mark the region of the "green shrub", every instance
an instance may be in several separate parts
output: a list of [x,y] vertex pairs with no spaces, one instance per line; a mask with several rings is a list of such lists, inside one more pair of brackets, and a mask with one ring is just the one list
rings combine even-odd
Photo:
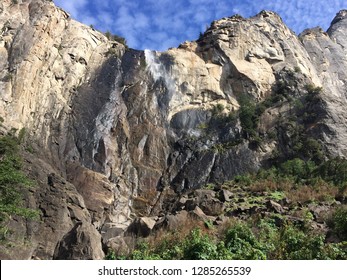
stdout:
[[347,260],[347,242],[346,241],[342,242],[333,244],[327,244],[325,250],[327,254],[331,260]]
[[[180,236],[179,238],[177,233],[169,233],[166,238],[155,244],[150,246],[149,242],[143,241],[139,242],[129,258],[139,260],[165,260],[174,259],[197,260],[227,259],[229,253],[222,242],[216,244],[212,237],[206,234],[203,234],[199,228],[195,228],[186,236]],[[120,259],[112,252],[108,254],[108,259]]]
[[194,229],[188,237],[184,240],[183,251],[183,259],[190,260],[211,260],[217,258],[217,246],[210,237],[206,234],[202,234],[199,229]]
[[333,215],[333,226],[334,230],[338,235],[339,237],[345,241],[347,241],[347,208],[346,206],[344,207],[339,207]]
[[325,252],[324,236],[319,234],[315,235],[310,234],[299,229],[293,226],[289,225],[280,230],[279,234],[278,244],[276,244],[276,249],[280,258],[281,259],[300,260],[307,259],[305,260],[322,259],[330,259]]
[[304,137],[306,138],[302,139],[303,145],[301,150],[300,148],[300,152],[305,159],[311,160],[318,164],[320,164],[323,160],[324,162],[324,155],[323,151],[322,146],[317,140],[311,137]]
[[132,257],[131,258],[135,260],[158,260],[162,259],[161,257],[152,250],[147,242],[143,241],[139,243],[138,244],[136,248],[132,253]]
[[212,111],[212,115],[217,116],[215,115],[219,115],[223,112],[224,108],[224,105],[219,103],[217,103],[217,104],[213,106]]
[[128,258],[124,255],[117,255],[114,251],[110,250],[111,251],[108,251],[105,257],[105,260],[125,260]]
[[296,158],[292,160],[289,160],[281,164],[279,169],[282,176],[286,177],[290,176],[294,178],[297,182],[301,179],[308,179],[311,175],[316,166],[315,166],[314,162],[310,161],[305,161],[298,158]]
[[311,84],[307,84],[306,86],[305,84],[305,88],[307,92],[306,101],[310,102],[315,101],[317,100],[317,96],[322,93],[323,89],[324,88],[319,87],[315,87],[317,86]]
[[32,186],[32,181],[27,178],[21,170],[22,164],[19,154],[19,143],[24,137],[24,129],[17,138],[12,130],[8,135],[0,137],[0,223],[1,239],[5,239],[6,229],[6,223],[12,215],[17,215],[26,218],[32,219],[38,217],[38,212],[23,206],[23,189]]
[[[128,257],[122,256],[118,256],[113,252],[108,252],[106,259],[114,259],[159,260],[184,259],[189,260],[199,260],[256,259],[281,259],[285,260],[318,259],[347,259],[347,242],[343,242],[334,244],[328,244],[324,243],[324,235],[312,231],[307,227],[300,227],[287,223],[284,216],[278,215],[283,224],[280,227],[276,221],[278,214],[274,216],[262,218],[257,221],[253,219],[249,224],[239,221],[224,232],[216,235],[211,230],[210,234],[203,233],[201,229],[197,228],[193,230],[187,235],[181,236],[179,232],[168,232],[163,239],[157,242],[149,242],[142,240],[137,244],[135,249]],[[346,220],[339,221],[341,217],[346,217],[346,212],[336,214],[336,221],[344,227]]]
[[105,34],[105,35],[109,40],[118,42],[124,45],[125,46],[127,46],[127,43],[125,38],[111,33],[110,31],[106,31]]
[[240,184],[248,186],[253,182],[253,180],[251,176],[252,175],[247,174],[245,175],[238,175],[234,177],[234,182]]
[[289,260],[301,260],[305,259],[309,260],[318,259],[346,259],[347,255],[346,247],[342,243],[338,244],[324,244],[324,235],[312,231],[307,228],[302,228],[286,223],[282,227],[277,227],[273,219],[269,218],[261,219],[258,225],[259,236],[259,240],[264,248],[268,259]]
[[301,73],[301,70],[299,66],[295,66],[294,68],[294,72],[297,73]]
[[320,177],[326,181],[331,182],[336,185],[342,188],[347,184],[347,160],[342,158],[335,158],[327,161],[321,164],[315,173],[315,175]]
[[230,251],[232,259],[253,260],[262,259],[266,259],[266,255],[264,252],[264,248],[261,244],[256,238],[251,229],[244,224],[238,223],[228,230],[225,236],[225,247]]
[[256,113],[256,108],[255,104],[251,101],[251,99],[244,96],[244,97],[240,98],[239,102],[240,104],[239,115],[241,126],[245,135],[245,138],[250,138],[256,134],[256,130],[258,125],[258,116]]

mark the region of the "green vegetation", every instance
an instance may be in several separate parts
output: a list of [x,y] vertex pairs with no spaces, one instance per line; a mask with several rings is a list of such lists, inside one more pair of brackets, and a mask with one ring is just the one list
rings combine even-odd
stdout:
[[10,219],[14,215],[30,219],[38,217],[38,212],[28,208],[23,205],[23,188],[30,188],[33,184],[31,180],[29,180],[21,170],[22,165],[21,158],[19,154],[20,144],[24,137],[25,131],[23,130],[19,131],[18,136],[16,136],[16,130],[12,129],[8,134],[0,137],[0,238],[1,240],[5,239],[8,232],[6,224]]
[[169,259],[202,260],[212,260],[231,259],[253,260],[276,259],[282,260],[319,259],[325,260],[332,259],[347,259],[347,247],[345,243],[328,244],[324,242],[324,236],[307,229],[303,229],[289,222],[287,222],[281,226],[276,226],[275,219],[271,218],[260,219],[256,218],[248,222],[240,221],[235,221],[220,233],[213,228],[209,229],[195,228],[185,235],[180,234],[177,232],[169,232],[162,236],[155,236],[156,243],[150,240],[142,240],[138,242],[134,251],[128,255],[117,256],[114,252],[109,252],[107,259],[162,260]]
[[143,71],[147,69],[147,65],[145,56],[141,56],[140,61],[140,67]]
[[[347,170],[347,159],[336,158],[317,164],[313,161],[305,161],[296,157],[295,159],[290,160],[266,170],[262,169],[256,174],[238,176],[234,178],[234,182],[239,182],[240,178],[246,178],[247,182],[252,182],[253,186],[256,184],[258,188],[261,181],[265,186],[270,180],[271,182],[272,190],[281,191],[286,191],[288,196],[290,196],[297,192],[297,196],[301,194],[302,198],[309,196],[314,200],[328,200],[340,195],[345,196],[347,185],[347,178],[346,174]],[[304,192],[309,192],[309,194],[305,195]]]
[[[320,114],[320,100],[319,96],[322,92],[322,88],[309,84],[302,87],[297,79],[303,74],[296,68],[295,71],[285,70],[282,74],[284,78],[278,80],[274,88],[273,93],[264,100],[258,103],[249,96],[243,94],[237,98],[240,106],[237,112],[230,110],[228,114],[222,104],[216,104],[211,110],[211,119],[206,123],[200,124],[198,128],[204,131],[203,137],[210,138],[217,135],[222,135],[222,132],[234,129],[237,125],[238,119],[242,129],[239,133],[235,133],[233,139],[224,139],[220,142],[215,143],[212,148],[217,152],[222,153],[247,140],[251,149],[255,150],[263,146],[261,144],[271,141],[276,141],[280,149],[276,151],[272,158],[272,163],[277,164],[289,159],[299,158],[306,161],[313,161],[318,164],[324,161],[324,152],[320,140],[316,138],[311,129],[316,126],[322,116]],[[260,120],[265,121],[261,117],[267,109],[274,107],[285,105],[289,107],[289,115],[280,115],[272,128],[267,131],[260,131]]]
[[251,99],[245,96],[242,96],[239,100],[240,107],[239,112],[239,116],[244,135],[245,138],[248,139],[256,135],[256,131],[258,124],[258,116],[255,103],[251,101]]
[[333,216],[333,227],[335,231],[339,236],[339,237],[345,241],[347,241],[347,208],[345,207],[339,207],[336,211]]
[[215,105],[212,109],[212,114],[213,116],[217,116],[221,114],[223,112],[224,108],[225,107],[221,104],[219,103]]
[[227,231],[225,235],[225,246],[230,253],[230,259],[241,259],[248,260],[246,259],[262,260],[266,259],[266,253],[264,244],[255,236],[249,225],[239,222],[229,229]]
[[111,33],[110,31],[106,31],[105,34],[105,35],[109,40],[118,42],[124,45],[125,46],[127,46],[127,43],[125,38]]
[[339,186],[342,190],[346,189],[347,183],[347,162],[345,159],[336,157],[338,158],[331,159],[322,163],[316,170],[315,173],[316,176],[319,176],[325,180],[325,181],[330,182],[337,186]]
[[[223,104],[217,103],[219,104],[214,105],[211,111],[211,117],[209,121],[200,123],[197,128],[203,132],[202,137],[204,139],[212,139],[214,136],[232,128],[236,125],[238,117],[237,113],[228,108],[226,109],[230,112],[227,113]],[[221,153],[241,143],[242,143],[242,137],[237,133],[234,138],[230,139],[230,138],[223,141],[212,146],[211,148],[217,152]],[[196,139],[192,139],[195,141]]]
[[209,123],[207,124],[203,124],[203,128],[207,130],[208,133],[215,133],[230,126],[234,126],[236,122],[237,118],[236,114],[234,112],[230,112],[227,114],[224,113],[225,108],[223,104],[217,103],[219,104],[214,105],[211,111],[212,115],[212,116]]
[[294,68],[294,72],[299,73],[301,73],[301,71],[300,67],[296,66]]
[[278,118],[277,123],[275,127],[276,135],[272,132],[268,139],[277,140],[280,148],[273,157],[272,163],[280,163],[288,159],[300,158],[305,161],[314,161],[317,165],[325,160],[323,148],[319,140],[315,137],[313,128],[318,124],[321,117],[320,112],[320,100],[319,96],[322,92],[322,88],[309,84],[306,85],[302,88],[299,87],[300,82],[296,80],[296,75],[301,75],[300,72],[295,72],[287,71],[283,74],[286,78],[277,82],[274,93],[261,103],[267,108],[285,103],[290,107],[289,116],[284,115]]
[[[118,255],[111,251],[106,258],[113,259],[197,259],[203,260],[217,259],[347,259],[347,209],[345,204],[347,195],[347,160],[339,158],[327,158],[320,140],[316,137],[315,128],[320,125],[321,114],[320,107],[322,88],[309,84],[302,86],[303,75],[298,67],[291,71],[286,71],[276,85],[272,94],[262,102],[258,103],[250,97],[241,96],[237,99],[241,107],[235,112],[218,103],[210,110],[212,118],[196,127],[202,131],[202,138],[191,140],[195,142],[208,139],[212,144],[208,147],[221,154],[246,140],[254,150],[261,147],[263,141],[276,142],[278,149],[267,163],[270,168],[260,170],[256,173],[236,176],[230,181],[216,184],[207,184],[204,188],[215,192],[216,196],[223,204],[223,210],[216,221],[203,218],[199,221],[190,221],[180,229],[168,232],[159,230],[148,237],[138,240],[131,253]],[[262,118],[265,111],[274,107],[278,117]],[[265,130],[270,126],[269,133]]]
[[[200,260],[219,259],[273,259],[286,260],[317,259],[321,260],[338,259],[347,260],[347,206],[339,206],[335,211],[332,206],[324,219],[331,234],[335,234],[337,241],[330,243],[326,240],[326,232],[315,229],[312,225],[316,219],[309,205],[334,205],[338,196],[343,196],[342,201],[347,197],[346,187],[347,160],[337,158],[318,164],[313,161],[305,161],[299,158],[294,158],[267,169],[263,169],[255,174],[247,174],[236,176],[233,181],[226,182],[220,187],[233,193],[233,199],[224,202],[226,209],[225,215],[230,216],[222,225],[217,225],[208,219],[199,223],[197,220],[189,221],[180,230],[167,232],[160,231],[149,237],[138,241],[133,251],[126,255],[118,255],[114,252],[109,252],[107,259],[196,259]],[[282,200],[286,200],[287,208],[280,205]],[[208,184],[206,189],[214,189],[213,184]],[[283,210],[272,209],[273,205],[280,207]]]

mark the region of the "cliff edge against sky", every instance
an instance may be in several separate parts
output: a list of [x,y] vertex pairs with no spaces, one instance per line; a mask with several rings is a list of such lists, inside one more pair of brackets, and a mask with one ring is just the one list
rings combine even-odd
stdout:
[[[317,28],[306,30],[298,36],[288,29],[277,14],[265,10],[250,19],[235,16],[215,21],[197,41],[182,43],[179,47],[163,52],[133,50],[116,41],[109,40],[101,33],[70,18],[68,14],[49,1],[37,0],[17,1],[3,0],[0,4],[0,99],[1,134],[5,135],[12,128],[19,130],[26,128],[22,152],[24,172],[35,182],[36,187],[25,193],[26,206],[40,211],[39,221],[15,217],[6,224],[14,233],[11,238],[16,245],[13,249],[2,245],[1,258],[26,259],[102,259],[106,249],[124,247],[128,236],[142,228],[150,231],[160,224],[165,217],[183,215],[176,208],[184,194],[201,188],[209,184],[222,184],[239,175],[258,170],[297,157],[319,163],[329,158],[347,156],[347,115],[346,106],[347,72],[347,14],[345,10],[338,13],[327,32]],[[206,211],[202,214],[216,218],[224,211]],[[185,205],[184,211],[197,211]]]

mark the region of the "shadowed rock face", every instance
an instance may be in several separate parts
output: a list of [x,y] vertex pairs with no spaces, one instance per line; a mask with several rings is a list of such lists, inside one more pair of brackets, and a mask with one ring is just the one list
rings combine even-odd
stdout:
[[[323,88],[316,103],[308,107],[318,115],[304,126],[304,133],[318,139],[326,155],[347,156],[346,75],[346,10],[338,13],[327,33],[319,29],[306,30],[298,37],[285,26],[278,15],[265,11],[248,20],[237,16],[215,21],[197,42],[184,42],[177,48],[162,52],[132,50],[115,41],[110,41],[102,34],[71,19],[69,15],[49,1],[21,1],[17,4],[4,0],[0,5],[0,115],[4,120],[2,129],[25,128],[34,153],[24,152],[26,172],[37,181],[38,187],[26,197],[30,205],[42,211],[42,223],[15,220],[11,226],[31,240],[30,245],[19,245],[14,252],[3,251],[1,258],[69,258],[76,259],[103,258],[102,244],[113,247],[112,241],[123,235],[132,221],[142,216],[161,215],[170,208],[166,203],[176,194],[199,188],[208,183],[221,183],[243,173],[255,171],[269,163],[275,151],[279,151],[285,156],[290,156],[292,134],[280,121],[293,115],[293,107],[289,101],[273,103],[259,114],[254,128],[259,139],[249,135],[238,115],[244,96],[255,104],[259,104],[281,90],[298,99],[306,96],[305,85],[312,84]],[[270,131],[277,137],[270,137]]]
[[320,79],[324,89],[322,98],[324,102],[324,106],[327,116],[324,121],[325,124],[328,128],[322,134],[325,146],[329,149],[329,152],[336,156],[346,156],[347,148],[345,139],[347,131],[346,120],[346,110],[344,109],[347,99],[347,75],[346,71],[347,61],[346,55],[347,47],[346,35],[347,25],[347,12],[344,10],[337,14],[330,27],[326,33],[319,28],[304,31],[300,36],[300,38],[306,49],[312,63]]

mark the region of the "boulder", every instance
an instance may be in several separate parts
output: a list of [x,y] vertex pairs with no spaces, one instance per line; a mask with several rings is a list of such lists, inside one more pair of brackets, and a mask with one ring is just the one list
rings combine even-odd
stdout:
[[208,217],[203,211],[200,207],[196,206],[194,210],[190,212],[189,211],[189,216],[194,219],[198,219],[199,221],[199,219],[203,220],[203,221],[208,219]]
[[315,221],[319,223],[324,223],[326,219],[331,213],[332,210],[330,206],[326,205],[324,205],[310,204],[308,207],[313,216]]
[[106,242],[105,246],[109,249],[107,250],[114,252],[117,256],[126,255],[130,254],[133,247],[136,242],[133,237],[129,236],[119,236],[111,238]]
[[199,206],[206,215],[211,216],[217,216],[223,213],[225,209],[225,207],[224,203],[219,200],[215,198],[213,198],[213,199],[205,201],[201,201],[203,202],[199,203]]
[[273,212],[281,214],[284,213],[284,210],[282,206],[278,203],[272,200],[268,200],[270,201],[267,201],[266,205],[269,211],[273,211]]
[[134,234],[138,236],[146,237],[149,236],[152,230],[156,224],[156,219],[153,217],[143,217],[139,218],[136,218],[130,226],[128,227],[127,232],[128,235]]
[[219,190],[221,191],[218,191],[217,195],[218,199],[222,202],[230,202],[231,200],[235,195],[231,191],[223,189]]
[[104,258],[104,253],[102,249],[101,242],[101,235],[89,224],[82,224],[82,222],[79,222],[67,233],[57,245],[54,254],[53,259],[60,260],[100,260]]
[[155,227],[156,230],[164,228],[168,230],[175,230],[179,229],[183,227],[188,224],[190,218],[187,211],[185,209],[174,214],[169,214],[159,219],[156,224]]

